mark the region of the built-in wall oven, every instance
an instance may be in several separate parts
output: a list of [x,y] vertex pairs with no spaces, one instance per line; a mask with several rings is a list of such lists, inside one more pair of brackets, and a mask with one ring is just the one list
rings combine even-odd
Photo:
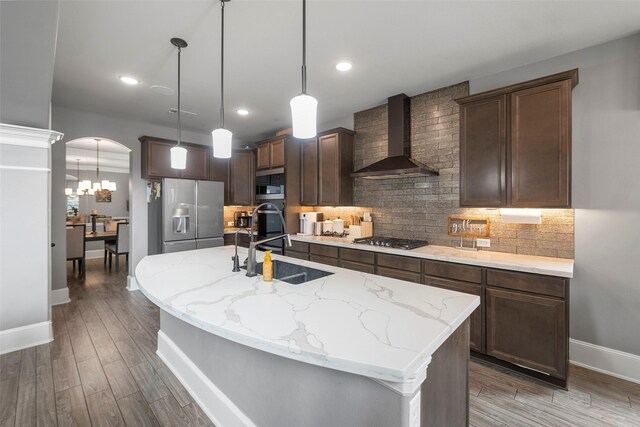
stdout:
[[[271,206],[270,206],[266,206],[257,211],[257,238],[258,240],[279,235],[284,233],[284,228],[279,214],[272,206],[279,208],[284,213],[284,200],[280,199],[281,200],[269,200],[268,202]],[[283,254],[283,239],[277,239],[262,245],[258,245],[258,249],[263,250],[271,250],[276,254]],[[262,201],[258,203],[266,203],[266,201]]]

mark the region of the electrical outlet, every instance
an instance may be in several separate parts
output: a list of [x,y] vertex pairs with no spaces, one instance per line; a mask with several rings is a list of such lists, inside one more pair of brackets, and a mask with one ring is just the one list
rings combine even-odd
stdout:
[[409,403],[409,427],[420,427],[421,419],[421,391],[419,390]]
[[227,226],[232,227],[234,226],[234,222],[232,221],[228,221],[227,224]]
[[490,239],[484,239],[478,238],[476,241],[476,245],[477,247],[490,248]]

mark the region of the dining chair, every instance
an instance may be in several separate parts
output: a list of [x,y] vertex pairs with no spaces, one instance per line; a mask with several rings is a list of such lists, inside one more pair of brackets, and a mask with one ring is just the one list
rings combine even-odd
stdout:
[[65,259],[73,261],[73,269],[75,272],[75,262],[77,259],[80,277],[85,277],[85,234],[86,228],[85,224],[76,224],[66,228],[67,258]]
[[[126,221],[122,221],[107,219],[104,223],[104,232],[110,232],[117,231],[117,224],[121,222],[128,222]],[[105,239],[104,256],[104,264],[106,267],[107,261],[107,256],[108,252],[107,247],[108,244],[116,244],[116,237],[113,238]]]
[[106,249],[109,253],[109,269],[111,269],[112,263],[112,255],[115,255],[116,272],[119,272],[119,259],[120,255],[125,255],[127,264],[128,266],[129,244],[129,223],[124,223],[120,222],[122,223],[117,223],[117,228],[116,239],[115,243],[106,243],[105,246]]

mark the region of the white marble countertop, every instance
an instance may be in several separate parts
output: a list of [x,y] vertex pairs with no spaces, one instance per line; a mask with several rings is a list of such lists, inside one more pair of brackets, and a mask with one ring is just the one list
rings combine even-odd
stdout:
[[352,243],[352,239],[320,236],[309,236],[291,235],[292,240],[363,250],[442,261],[517,271],[569,278],[573,277],[574,260],[568,259],[505,253],[482,250],[474,251],[462,250],[449,247],[431,245],[411,250],[396,249],[384,247]]
[[[262,276],[246,277],[244,270],[233,274],[231,258],[233,246],[222,247],[149,256],[145,257],[136,267],[136,278],[143,293],[163,310],[197,327],[238,343],[295,360],[361,375],[396,384],[421,383],[432,354],[463,322],[479,304],[479,298],[475,296],[276,255],[272,258],[336,273],[301,285],[294,285],[276,280],[270,283],[262,281]],[[246,257],[247,249],[238,248],[241,261]],[[258,261],[264,254],[258,250]]]

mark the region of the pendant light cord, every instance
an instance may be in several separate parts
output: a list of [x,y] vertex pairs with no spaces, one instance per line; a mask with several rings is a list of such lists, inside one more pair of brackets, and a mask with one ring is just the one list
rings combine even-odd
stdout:
[[306,0],[303,0],[303,6],[302,35],[303,44],[302,49],[302,93],[306,95]]
[[178,100],[177,123],[178,127],[177,132],[177,145],[175,146],[180,146],[181,140],[181,82],[181,49],[178,45]]
[[221,76],[221,92],[220,122],[220,127],[224,129],[224,12],[225,4],[224,0],[221,0],[221,61],[221,72],[220,70]]

